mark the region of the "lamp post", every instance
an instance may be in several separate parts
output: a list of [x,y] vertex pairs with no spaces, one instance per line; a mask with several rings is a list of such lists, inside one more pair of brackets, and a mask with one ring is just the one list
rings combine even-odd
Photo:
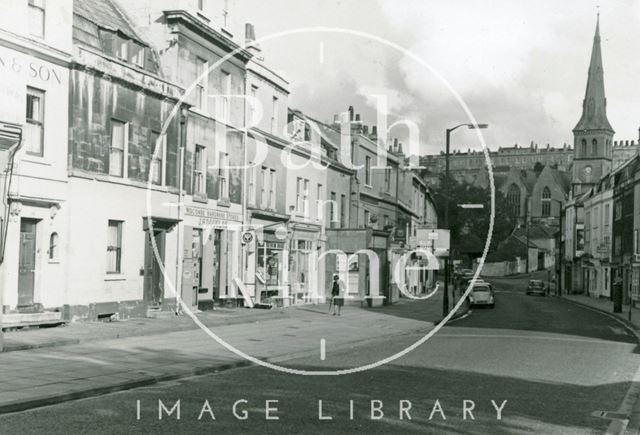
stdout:
[[[457,125],[454,127],[446,130],[445,168],[444,190],[445,200],[444,229],[449,229],[449,166],[450,144],[450,136],[451,132],[461,127],[465,126],[471,129],[484,129],[488,127],[488,124],[479,124],[463,123]],[[444,292],[443,299],[443,317],[446,317],[449,311],[449,267],[450,269],[449,260],[451,249],[449,246],[449,252],[445,260]]]

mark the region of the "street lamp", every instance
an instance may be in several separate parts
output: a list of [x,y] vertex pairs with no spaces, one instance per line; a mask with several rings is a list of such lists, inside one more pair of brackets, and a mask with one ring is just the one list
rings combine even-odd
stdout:
[[[446,129],[445,169],[444,189],[445,199],[444,229],[449,229],[449,166],[450,144],[450,135],[452,131],[465,126],[469,129],[486,129],[489,125],[478,123],[474,124],[470,123],[461,123],[452,128]],[[445,268],[443,306],[443,317],[447,316],[449,312],[449,258],[451,254],[451,249],[449,249],[448,255],[445,259]]]

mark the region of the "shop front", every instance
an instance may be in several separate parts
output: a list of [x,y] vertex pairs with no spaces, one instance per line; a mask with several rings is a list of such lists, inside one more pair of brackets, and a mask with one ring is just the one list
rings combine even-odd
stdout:
[[240,245],[239,241],[242,223],[241,214],[215,208],[196,205],[190,205],[185,207],[184,213],[182,265],[182,281],[181,286],[183,302],[190,308],[202,310],[213,309],[214,305],[236,306],[241,298],[233,281],[233,276],[239,276]]

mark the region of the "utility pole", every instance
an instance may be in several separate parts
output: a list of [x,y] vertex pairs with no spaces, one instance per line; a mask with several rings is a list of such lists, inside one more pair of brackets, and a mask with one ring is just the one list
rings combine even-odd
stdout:
[[530,196],[527,196],[525,202],[525,215],[526,237],[526,269],[525,273],[528,274],[529,272],[529,235],[530,237],[529,228],[529,206]]
[[[446,130],[445,164],[445,176],[443,188],[445,197],[444,229],[449,229],[449,167],[450,145],[450,136],[451,132],[462,126],[466,126],[470,129],[484,129],[489,126],[486,124],[469,124],[465,123]],[[449,250],[448,254],[445,258],[444,289],[443,300],[443,317],[447,316],[449,312],[449,291],[450,257],[452,253],[451,246],[449,246]],[[451,236],[450,238],[450,245],[451,245]]]

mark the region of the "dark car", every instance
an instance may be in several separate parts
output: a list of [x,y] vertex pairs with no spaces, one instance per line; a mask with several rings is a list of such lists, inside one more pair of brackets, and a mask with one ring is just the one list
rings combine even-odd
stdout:
[[542,280],[530,280],[527,288],[526,293],[528,295],[534,294],[538,294],[544,296],[546,295],[546,286]]

